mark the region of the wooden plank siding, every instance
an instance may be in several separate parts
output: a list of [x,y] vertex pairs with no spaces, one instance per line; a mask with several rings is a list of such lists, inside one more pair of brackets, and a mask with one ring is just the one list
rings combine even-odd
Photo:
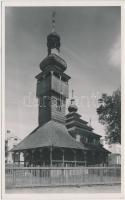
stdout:
[[64,97],[68,98],[69,90],[69,88],[68,83],[65,82],[54,76],[52,76],[51,79],[51,90],[52,90],[60,94],[61,93]]
[[61,106],[60,107],[60,108],[56,106],[58,105],[53,105],[51,108],[51,119],[58,121],[62,123],[65,123],[65,105]]

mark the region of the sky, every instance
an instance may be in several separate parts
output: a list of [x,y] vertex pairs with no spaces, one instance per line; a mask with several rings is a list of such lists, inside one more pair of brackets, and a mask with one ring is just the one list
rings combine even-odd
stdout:
[[5,87],[6,109],[5,115],[6,117],[6,130],[11,130],[16,135],[22,139],[38,126],[38,101],[36,97],[36,81],[35,76],[41,72],[39,66],[40,62],[47,56],[47,51],[46,40],[47,36],[51,31],[52,26],[51,21],[51,17],[53,10],[56,10],[56,32],[61,36],[61,42],[60,55],[67,63],[67,68],[66,72],[71,78],[69,82],[69,98],[67,101],[67,106],[69,105],[72,88],[74,91],[74,96],[78,107],[78,111],[82,116],[82,118],[90,123],[96,133],[103,136],[105,132],[104,127],[98,121],[98,116],[96,112],[98,105],[98,98],[100,98],[102,93],[106,93],[110,95],[121,85],[121,31],[121,15],[120,7],[56,7],[56,9],[53,7],[6,7],[5,14]]

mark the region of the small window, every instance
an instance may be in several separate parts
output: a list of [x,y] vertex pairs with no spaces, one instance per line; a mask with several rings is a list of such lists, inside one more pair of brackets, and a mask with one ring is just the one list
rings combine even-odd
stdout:
[[79,142],[80,142],[81,137],[80,136],[78,133],[76,136],[76,141]]

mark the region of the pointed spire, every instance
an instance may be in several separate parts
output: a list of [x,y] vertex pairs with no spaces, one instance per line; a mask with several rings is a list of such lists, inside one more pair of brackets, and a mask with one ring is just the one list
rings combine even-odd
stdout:
[[55,31],[55,19],[56,13],[57,12],[53,11],[52,16],[52,28],[51,32],[47,37],[47,43],[48,51],[48,55],[53,54],[51,53],[58,54],[60,51],[60,37]]
[[55,21],[56,11],[53,11],[52,16],[52,32],[55,32]]

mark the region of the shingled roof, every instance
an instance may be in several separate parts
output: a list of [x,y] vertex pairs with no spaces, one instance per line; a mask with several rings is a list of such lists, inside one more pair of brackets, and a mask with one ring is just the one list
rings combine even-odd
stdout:
[[16,151],[20,150],[31,149],[35,148],[46,147],[50,146],[59,147],[70,148],[87,150],[88,149],[84,147],[84,145],[76,141],[75,140],[75,139],[70,136],[67,129],[64,125],[54,121],[50,121],[48,122],[42,126],[37,128],[26,137],[16,146],[12,149],[12,151]]

